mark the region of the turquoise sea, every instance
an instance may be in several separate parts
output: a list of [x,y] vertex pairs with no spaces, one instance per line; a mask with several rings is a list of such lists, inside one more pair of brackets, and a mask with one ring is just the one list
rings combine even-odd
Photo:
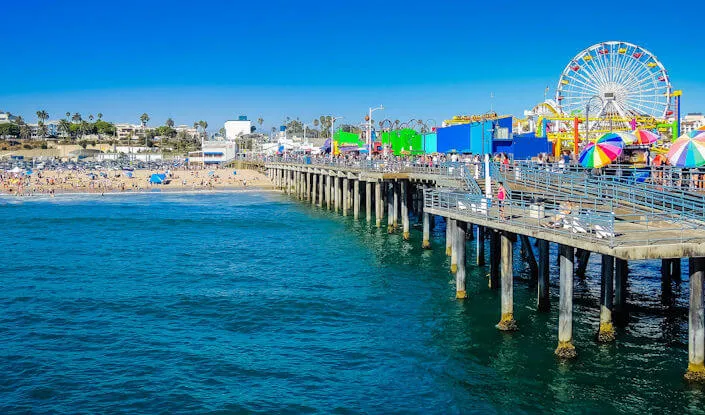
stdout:
[[[499,293],[486,288],[486,268],[469,267],[467,301],[454,300],[454,281],[443,249],[444,222],[437,221],[433,251],[422,251],[417,224],[410,243],[360,221],[342,217],[274,193],[236,192],[208,194],[152,194],[0,199],[0,414],[73,414],[82,413],[193,414],[258,413],[452,413],[700,413],[705,407],[705,392],[682,381],[687,362],[687,278],[676,288],[676,304],[662,307],[659,263],[630,263],[631,320],[613,345],[598,345],[594,339],[598,324],[599,258],[593,257],[587,279],[576,279],[575,340],[579,358],[566,364],[552,355],[557,342],[557,270],[552,270],[552,312],[535,312],[535,290],[516,250],[515,314],[520,331],[505,335],[494,328],[499,318]],[[469,243],[468,258],[474,258],[474,247]]]

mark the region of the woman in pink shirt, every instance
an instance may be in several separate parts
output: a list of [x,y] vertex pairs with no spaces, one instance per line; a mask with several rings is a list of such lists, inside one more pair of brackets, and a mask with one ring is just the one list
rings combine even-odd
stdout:
[[499,209],[500,219],[504,221],[506,218],[504,214],[504,206],[506,198],[507,197],[505,188],[503,186],[503,182],[499,182],[499,184],[497,194],[498,203]]

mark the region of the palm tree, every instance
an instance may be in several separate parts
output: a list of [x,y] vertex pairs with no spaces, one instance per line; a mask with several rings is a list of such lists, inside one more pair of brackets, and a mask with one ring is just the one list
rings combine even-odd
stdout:
[[93,121],[94,117],[92,114],[89,114],[89,121]]
[[260,127],[260,131],[263,124],[264,121],[263,118],[262,119],[261,117],[257,119],[257,123],[258,123]]
[[166,126],[172,128],[173,128],[175,124],[172,118],[168,118],[165,123]]
[[98,114],[97,112],[97,116],[98,120],[102,120],[103,114],[99,112]]
[[37,118],[41,121],[46,121],[49,117],[49,116],[47,112],[43,110],[40,110],[36,112]]
[[70,126],[71,126],[70,122],[66,119],[63,119],[59,121],[58,130],[63,132],[65,133],[67,138],[70,137]]
[[47,112],[43,110],[40,110],[36,112],[36,113],[38,120],[38,125],[39,127],[38,132],[41,137],[45,137],[48,133],[47,128],[44,122],[49,118],[49,116]]
[[204,138],[207,138],[207,133],[208,123],[205,121],[202,120],[198,122],[198,124],[202,129],[202,131]]
[[313,122],[314,127],[316,127],[316,129],[319,125],[319,119],[314,119]]
[[71,113],[70,112],[66,112],[65,114],[67,119],[69,119],[71,117]]
[[140,117],[140,120],[142,128],[142,132],[145,138],[145,146],[147,147],[148,145],[147,136],[144,131],[147,123],[150,119],[149,115],[147,113],[143,113]]
[[75,113],[71,118],[72,122],[77,123],[78,123],[83,120],[82,119],[81,115],[79,113]]
[[48,134],[48,129],[44,122],[43,121],[39,121],[38,124],[38,130],[37,132],[40,137],[46,137]]

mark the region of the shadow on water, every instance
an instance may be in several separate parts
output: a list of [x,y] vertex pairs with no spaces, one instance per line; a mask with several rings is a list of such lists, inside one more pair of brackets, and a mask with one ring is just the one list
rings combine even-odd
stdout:
[[315,207],[307,214],[337,223],[341,233],[368,251],[381,271],[380,278],[390,279],[394,270],[406,276],[411,268],[414,280],[404,283],[417,284],[428,293],[420,297],[418,308],[425,311],[418,316],[429,333],[424,346],[443,356],[444,364],[435,368],[434,376],[456,395],[481,391],[482,399],[500,411],[603,412],[628,412],[702,413],[705,401],[701,388],[684,384],[683,375],[687,362],[687,275],[670,285],[666,293],[668,302],[663,302],[659,260],[630,263],[629,296],[630,321],[627,327],[619,328],[616,343],[603,345],[594,340],[599,325],[600,257],[592,254],[584,278],[576,277],[574,309],[574,341],[578,350],[578,360],[563,363],[553,356],[557,341],[558,270],[556,262],[557,248],[551,247],[551,311],[545,314],[535,310],[536,284],[531,279],[529,268],[521,256],[519,243],[515,244],[515,314],[520,330],[507,335],[493,328],[499,319],[499,293],[487,288],[489,267],[475,267],[475,241],[468,241],[467,250],[468,268],[467,283],[468,299],[458,302],[454,297],[454,277],[449,271],[449,259],[445,254],[445,224],[439,219],[432,231],[432,250],[421,250],[421,225],[411,226],[411,241],[403,241],[399,232],[387,236],[386,227],[378,229],[365,221],[364,214],[358,222]]

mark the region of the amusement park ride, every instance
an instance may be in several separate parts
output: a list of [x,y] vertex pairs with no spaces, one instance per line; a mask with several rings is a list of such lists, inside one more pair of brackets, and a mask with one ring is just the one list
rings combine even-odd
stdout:
[[[630,131],[638,128],[655,131],[673,139],[680,135],[680,90],[673,90],[666,69],[654,54],[642,47],[628,42],[609,41],[596,44],[580,52],[571,59],[559,78],[554,99],[547,99],[524,113],[525,119],[513,118],[514,134],[535,132],[537,137],[545,137],[553,143],[553,151],[556,156],[564,149],[570,149],[577,153],[580,144],[599,137],[607,132]],[[499,116],[494,113],[472,116],[457,116],[445,121],[445,125],[451,125],[498,119],[507,116]]]
[[674,139],[679,136],[680,122],[680,104],[681,90],[673,91],[666,69],[656,56],[642,47],[626,42],[610,41],[596,44],[578,53],[566,66],[559,79],[554,100],[547,100],[525,114],[528,118],[517,121],[518,131],[535,130],[537,136],[544,136],[554,142],[554,154],[558,155],[565,148],[571,148],[577,153],[579,143],[595,139],[608,132],[633,130],[640,128],[659,132]]

